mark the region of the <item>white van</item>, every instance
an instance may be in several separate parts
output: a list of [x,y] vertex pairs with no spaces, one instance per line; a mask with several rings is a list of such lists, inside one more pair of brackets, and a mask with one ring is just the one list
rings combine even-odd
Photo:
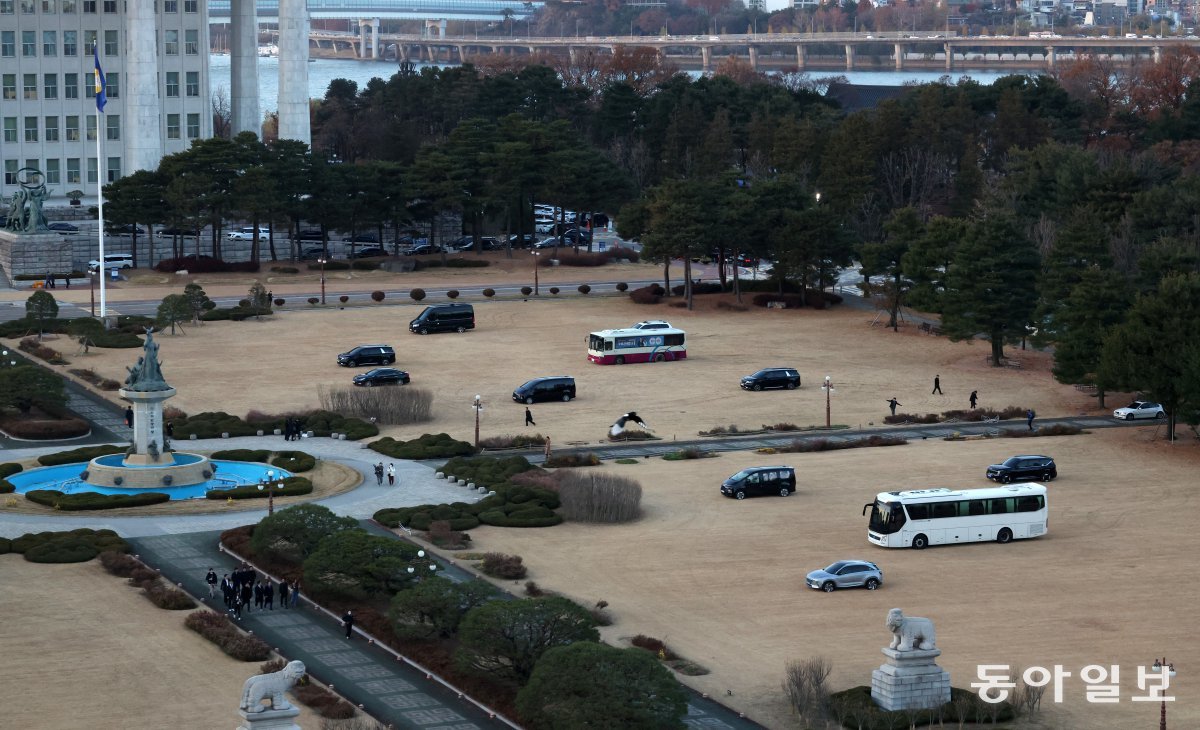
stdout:
[[[106,269],[126,269],[133,268],[133,258],[131,254],[107,254],[104,256]],[[100,264],[99,259],[88,261],[88,267],[90,271],[98,271]]]

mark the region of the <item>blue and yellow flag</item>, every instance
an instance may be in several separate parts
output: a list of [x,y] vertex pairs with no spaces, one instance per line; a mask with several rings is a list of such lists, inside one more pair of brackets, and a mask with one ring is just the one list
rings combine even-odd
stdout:
[[107,101],[106,94],[106,79],[101,67],[98,54],[98,45],[94,43],[93,48],[95,65],[94,66],[94,81],[96,105],[99,112],[103,112]]

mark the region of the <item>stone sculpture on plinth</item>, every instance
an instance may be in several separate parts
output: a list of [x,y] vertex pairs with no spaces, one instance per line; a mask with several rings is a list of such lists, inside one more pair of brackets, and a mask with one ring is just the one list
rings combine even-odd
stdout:
[[0,269],[11,279],[21,275],[35,274],[40,277],[57,274],[62,275],[73,270],[72,244],[54,231],[49,230],[43,210],[43,203],[48,193],[44,174],[36,168],[26,167],[15,171],[16,188],[0,213],[5,213],[6,221],[0,228]]
[[[300,710],[287,701],[285,693],[304,676],[306,669],[302,661],[291,661],[282,670],[272,673],[253,676],[246,680],[239,708],[243,721],[237,730],[300,730],[293,720],[300,714]],[[263,700],[269,700],[269,706],[263,704]]]
[[900,608],[893,608],[888,613],[885,625],[893,635],[892,644],[881,650],[888,660],[872,673],[871,693],[873,701],[884,710],[934,709],[951,700],[949,673],[934,663],[941,652],[936,646],[936,636],[932,621],[926,618],[904,616]]

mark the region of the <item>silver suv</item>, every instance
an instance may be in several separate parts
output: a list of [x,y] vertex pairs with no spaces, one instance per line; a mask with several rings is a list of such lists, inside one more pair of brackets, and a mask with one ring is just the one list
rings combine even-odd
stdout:
[[670,329],[671,327],[670,323],[662,320],[646,320],[635,324],[629,329]]
[[883,580],[882,572],[876,564],[867,561],[857,560],[837,561],[823,569],[810,572],[806,578],[806,584],[811,588],[831,592],[839,588],[864,587],[868,590],[875,590],[882,584]]

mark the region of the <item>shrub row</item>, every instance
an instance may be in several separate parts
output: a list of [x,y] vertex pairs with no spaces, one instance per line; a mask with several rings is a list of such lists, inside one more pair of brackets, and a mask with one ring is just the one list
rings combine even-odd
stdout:
[[502,458],[485,456],[471,458],[465,457],[455,457],[446,462],[439,470],[448,475],[474,482],[478,485],[495,488],[503,485],[516,475],[533,470],[542,471],[521,456],[511,456]]
[[275,273],[284,274],[295,274],[299,273],[298,268],[291,266],[272,266],[270,270]]
[[18,346],[20,350],[30,354],[48,363],[58,365],[66,364],[67,360],[56,350],[43,344],[33,337],[28,337],[19,341]]
[[583,451],[581,452],[565,452],[553,455],[543,463],[546,467],[555,468],[594,466],[601,464],[600,458],[594,452]]
[[287,419],[294,418],[299,420],[303,429],[310,430],[317,436],[328,436],[331,432],[344,433],[350,441],[378,435],[378,426],[360,419],[345,417],[339,414],[326,411],[312,411],[298,414],[271,415],[250,413],[245,420],[224,412],[207,412],[173,419],[176,439],[185,439],[194,434],[199,438],[219,438],[224,433],[234,436],[255,436],[260,429],[268,433],[277,428],[282,430]]
[[[495,493],[473,504],[461,502],[379,510],[373,517],[379,522],[393,528],[401,525],[419,530],[428,530],[435,521],[445,521],[449,529],[458,531],[472,529],[482,523],[497,526],[534,527],[558,524],[563,519],[552,511],[560,506],[559,496],[549,485],[553,483],[543,471],[532,466],[522,457],[499,458],[479,457],[475,459],[454,459],[440,468],[444,473],[490,486]],[[536,474],[541,481],[536,485],[515,483],[519,479],[527,479]]]
[[100,376],[90,369],[71,369],[69,372],[82,380],[103,390],[111,391],[118,390],[122,384],[117,381],[106,378]]
[[819,438],[793,441],[790,445],[776,447],[775,451],[779,453],[805,453],[856,448],[903,445],[908,443],[906,439],[895,436],[874,435],[864,438],[837,440]]
[[76,493],[68,494],[55,490],[33,490],[25,493],[25,497],[30,501],[59,510],[68,511],[77,511],[100,510],[142,506],[161,503],[169,501],[169,496],[164,493],[154,492],[110,495],[95,493]]
[[0,420],[6,433],[17,438],[32,440],[56,440],[74,438],[87,435],[91,432],[88,423],[79,418],[45,419],[24,419],[16,417],[11,417]]
[[43,466],[51,466],[88,461],[99,456],[117,453],[122,453],[127,449],[123,447],[112,445],[99,445],[74,449],[40,456],[36,461]]
[[29,562],[57,563],[86,562],[102,552],[111,551],[122,553],[129,550],[128,544],[113,531],[108,529],[94,530],[87,528],[80,528],[67,532],[50,532],[28,533],[11,540],[0,538],[0,554],[11,552],[23,554]]
[[451,258],[446,260],[444,264],[440,259],[415,259],[413,271],[418,271],[429,268],[433,268],[445,266],[447,268],[480,268],[489,266],[490,262],[485,259],[461,258]]
[[507,434],[480,439],[480,445],[482,449],[490,449],[519,448],[534,446],[541,447],[545,442],[545,437],[539,434],[531,435],[523,435],[521,434],[515,435]]
[[642,487],[634,480],[609,474],[589,474],[569,471],[561,476],[558,492],[561,502],[561,513],[567,520],[604,523],[618,523],[636,520],[641,516],[640,501],[642,494]]
[[428,389],[414,386],[383,388],[364,388],[351,385],[341,386],[320,385],[318,389],[319,402],[324,410],[361,418],[375,418],[378,423],[392,425],[405,425],[426,422],[432,420],[433,393]]
[[[692,295],[698,295],[718,293],[724,292],[722,286],[716,282],[700,282],[692,284]],[[672,287],[672,293],[677,296],[681,296],[685,294],[685,285],[682,284]]]
[[226,615],[207,610],[190,613],[184,621],[185,625],[219,647],[226,654],[240,661],[263,661],[270,656],[271,650],[268,644],[258,637],[242,634]]
[[265,316],[273,313],[270,307],[244,306],[240,305],[230,308],[214,308],[204,312],[201,316],[202,321],[242,321],[251,317]]
[[998,722],[1006,723],[1015,717],[1014,709],[1008,701],[995,704],[985,703],[976,692],[951,687],[951,701],[936,709],[887,711],[879,707],[872,698],[870,686],[859,686],[844,691],[831,694],[827,702],[830,714],[842,727],[872,728],[876,730],[907,730],[912,727],[942,725],[943,720],[961,717],[964,721],[981,725],[986,722],[993,726]]
[[299,702],[311,708],[321,716],[330,719],[349,719],[354,717],[356,713],[355,709],[351,704],[319,685],[308,683],[293,687],[292,693]]
[[1052,424],[1045,426],[1039,426],[1036,430],[1020,429],[1005,429],[1000,432],[1000,436],[1008,438],[1020,438],[1053,436],[1076,435],[1080,434],[1084,432],[1080,427],[1068,424]]
[[316,458],[305,452],[289,450],[277,452],[271,459],[269,463],[274,466],[284,469],[294,474],[309,471],[315,468],[316,464]]
[[660,303],[663,295],[665,294],[665,290],[660,284],[654,284],[632,290],[628,293],[632,301],[639,304],[645,304],[650,305]]
[[134,571],[144,567],[142,563],[138,560],[129,555],[122,552],[109,550],[102,552],[99,556],[102,567],[108,572],[119,577],[130,577]]
[[[269,498],[271,490],[265,488],[260,491],[257,484],[250,484],[227,489],[213,489],[206,492],[206,498],[215,500],[232,499],[238,500],[260,498]],[[283,479],[284,488],[274,488],[273,493],[275,497],[304,495],[313,492],[313,486],[311,481],[305,477],[293,476]]]
[[227,262],[219,258],[201,255],[202,256],[187,256],[176,258],[161,259],[154,267],[156,271],[170,273],[186,269],[189,273],[240,272],[253,273],[260,271],[259,263],[254,261]]
[[424,434],[417,439],[406,441],[385,437],[369,444],[369,448],[391,458],[414,460],[448,458],[473,454],[476,450],[471,444],[451,438],[447,433]]
[[937,414],[931,413],[922,415],[914,414],[903,414],[889,415],[884,417],[884,423],[893,424],[913,423],[922,424],[937,423],[954,420],[971,422],[997,419],[1006,420],[1025,418],[1026,408],[1009,406],[999,410],[988,408],[981,408],[969,410],[950,410]]
[[486,575],[497,578],[511,580],[518,580],[527,576],[527,568],[523,564],[521,556],[517,556],[494,552],[489,552],[484,555],[480,568]]

